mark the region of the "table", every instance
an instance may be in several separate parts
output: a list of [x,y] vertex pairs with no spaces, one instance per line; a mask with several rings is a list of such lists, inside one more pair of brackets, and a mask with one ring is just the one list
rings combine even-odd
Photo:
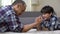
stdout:
[[31,29],[31,30],[25,33],[18,33],[12,32],[0,33],[1,34],[60,34],[60,30],[52,31],[36,31],[36,29]]

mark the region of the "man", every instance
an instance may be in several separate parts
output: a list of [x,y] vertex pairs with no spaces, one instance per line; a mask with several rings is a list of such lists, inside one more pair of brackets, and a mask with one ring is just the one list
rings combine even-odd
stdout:
[[13,3],[11,3],[13,4],[8,6],[2,7],[0,9],[0,32],[9,32],[7,31],[11,32],[9,31],[14,32],[26,32],[32,28],[40,23],[41,19],[42,18],[38,17],[36,18],[34,23],[25,25],[21,25],[23,24],[19,21],[19,15],[20,15],[25,11],[26,7],[26,5],[24,1],[20,0],[19,1],[17,0]]
[[42,21],[38,26],[37,24],[37,28],[38,32],[40,30],[46,30],[47,32],[47,30],[51,31],[52,29],[52,31],[57,29],[57,24],[58,26],[57,22],[57,18],[56,15],[53,14],[55,13],[53,8],[49,6],[45,6],[41,9],[41,13]]

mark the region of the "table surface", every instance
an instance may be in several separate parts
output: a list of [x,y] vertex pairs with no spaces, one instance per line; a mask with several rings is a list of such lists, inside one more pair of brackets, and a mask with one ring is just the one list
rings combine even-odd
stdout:
[[10,32],[0,33],[1,34],[60,34],[60,31],[59,30],[53,31],[36,31],[36,29],[31,29],[31,30],[25,33],[20,33]]

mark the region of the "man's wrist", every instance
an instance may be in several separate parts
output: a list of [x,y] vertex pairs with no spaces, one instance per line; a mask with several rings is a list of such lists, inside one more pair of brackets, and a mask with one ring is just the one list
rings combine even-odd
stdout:
[[33,22],[37,25],[40,23],[38,22]]

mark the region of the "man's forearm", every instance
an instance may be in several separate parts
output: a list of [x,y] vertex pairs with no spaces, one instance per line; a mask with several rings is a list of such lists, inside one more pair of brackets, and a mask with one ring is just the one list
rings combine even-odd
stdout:
[[26,32],[31,29],[35,26],[39,24],[37,23],[31,23],[33,24],[24,25],[24,28],[22,32]]

